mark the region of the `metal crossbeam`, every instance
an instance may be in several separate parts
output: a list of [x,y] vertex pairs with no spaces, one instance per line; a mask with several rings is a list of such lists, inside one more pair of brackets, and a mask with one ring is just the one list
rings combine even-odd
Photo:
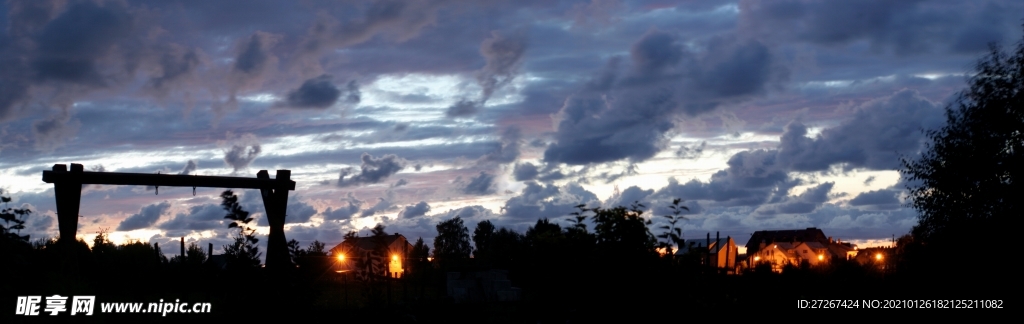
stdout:
[[295,190],[295,181],[287,180],[215,176],[183,175],[170,175],[139,173],[97,172],[91,172],[43,171],[43,181],[47,183],[66,182],[85,184],[116,185],[135,185],[181,187],[207,187],[253,189],[280,189]]

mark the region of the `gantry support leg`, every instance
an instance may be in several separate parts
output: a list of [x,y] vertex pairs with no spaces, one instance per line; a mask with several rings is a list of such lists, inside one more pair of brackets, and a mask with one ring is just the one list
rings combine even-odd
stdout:
[[[76,177],[68,177],[66,180],[54,183],[54,191],[56,203],[59,232],[59,237],[58,242],[64,245],[69,245],[77,241],[76,237],[78,224],[82,185],[80,181],[75,181]],[[81,174],[84,167],[80,164],[71,164],[71,174]],[[62,164],[55,164],[52,170],[55,172],[68,172],[66,165]]]
[[[292,264],[290,258],[284,231],[289,190],[282,187],[272,189],[261,189],[262,196],[270,228],[267,246],[267,250],[266,267],[275,271],[289,268]],[[275,178],[283,183],[290,180],[290,170],[278,170]],[[265,170],[261,170],[256,177],[260,179],[269,179],[269,173]]]

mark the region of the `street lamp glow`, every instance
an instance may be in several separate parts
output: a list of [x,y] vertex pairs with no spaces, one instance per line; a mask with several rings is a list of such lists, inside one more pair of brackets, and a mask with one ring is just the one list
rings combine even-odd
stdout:
[[398,261],[398,257],[397,255],[393,255],[392,258],[393,261]]
[[821,261],[823,260],[823,255],[818,255],[818,260]]
[[345,261],[345,257],[344,254],[339,254],[337,258],[338,258],[339,261]]
[[883,257],[881,253],[877,253],[876,255],[876,259],[878,260],[882,260]]

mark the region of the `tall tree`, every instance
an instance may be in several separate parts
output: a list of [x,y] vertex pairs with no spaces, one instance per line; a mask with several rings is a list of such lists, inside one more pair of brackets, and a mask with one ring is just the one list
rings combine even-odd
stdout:
[[470,242],[468,230],[464,225],[460,217],[457,216],[453,218],[439,223],[436,227],[438,234],[434,241],[434,256],[439,262],[446,263],[453,260],[464,259],[469,258],[472,248]]
[[327,254],[325,248],[326,248],[325,244],[315,239],[305,251],[307,255],[318,256],[326,256]]
[[489,255],[491,248],[490,244],[492,236],[494,235],[495,229],[494,225],[489,220],[485,220],[478,223],[473,235],[473,240],[475,247],[473,252],[474,258],[481,259],[486,259]]
[[255,236],[255,228],[251,228],[249,225],[253,220],[249,212],[245,211],[238,202],[238,197],[230,190],[226,190],[221,194],[222,202],[222,206],[227,212],[225,218],[231,220],[227,228],[238,228],[239,232],[236,235],[232,244],[224,246],[225,256],[228,261],[228,266],[236,269],[243,268],[258,268],[261,262],[260,258],[262,254],[258,249],[258,240]]
[[429,247],[425,245],[424,241],[420,238],[418,238],[414,245],[412,250],[410,254],[413,259],[420,261],[425,261],[429,256]]
[[30,239],[28,235],[22,236],[20,234],[20,230],[25,228],[24,227],[26,217],[33,212],[27,208],[11,208],[7,205],[12,201],[12,198],[8,196],[2,196],[3,192],[4,191],[0,190],[0,202],[4,203],[4,207],[0,213],[0,219],[5,223],[0,226],[0,240],[11,240],[23,243],[27,243]]
[[[911,204],[919,213],[919,223],[912,228],[913,239],[906,241],[923,246],[923,257],[917,259],[926,262],[946,262],[947,255],[970,255],[980,261],[1003,257],[998,248],[976,248],[963,240],[985,241],[987,246],[1011,246],[1009,238],[1014,236],[1011,218],[1024,214],[1020,197],[1022,181],[1018,181],[1024,170],[1024,38],[1012,53],[1006,54],[997,45],[991,45],[989,53],[976,63],[974,72],[968,79],[968,88],[960,92],[952,103],[945,108],[946,125],[939,129],[925,131],[931,142],[919,158],[902,159],[900,172],[908,180]],[[951,262],[956,264],[940,267],[959,274],[977,270],[977,265],[965,262]]]
[[202,265],[202,263],[206,261],[208,257],[207,253],[195,242],[190,242],[186,250],[184,261],[187,264],[198,266]]
[[670,258],[674,255],[673,245],[677,248],[683,247],[684,241],[681,230],[677,225],[678,222],[686,219],[685,217],[680,215],[684,210],[689,212],[689,208],[685,206],[679,206],[682,200],[677,197],[669,207],[672,211],[672,215],[663,215],[668,221],[668,225],[665,225],[658,227],[666,232],[656,236],[664,241],[659,242],[659,248],[663,248]]
[[912,229],[915,239],[927,243],[934,240],[949,240],[967,235],[993,236],[995,231],[1008,229],[1009,217],[1022,214],[1020,196],[1022,182],[1018,180],[1024,170],[1024,39],[1013,54],[1007,54],[993,44],[989,53],[975,64],[976,73],[969,77],[967,89],[959,93],[954,102],[945,109],[946,125],[940,129],[926,132],[931,141],[926,151],[916,160],[902,160],[901,173],[915,185],[909,187],[912,206],[920,213],[919,224]]
[[620,206],[609,209],[594,208],[594,218],[597,247],[601,252],[611,256],[626,259],[640,258],[655,254],[656,239],[647,227],[652,222],[642,217],[644,205],[635,202],[630,209]]

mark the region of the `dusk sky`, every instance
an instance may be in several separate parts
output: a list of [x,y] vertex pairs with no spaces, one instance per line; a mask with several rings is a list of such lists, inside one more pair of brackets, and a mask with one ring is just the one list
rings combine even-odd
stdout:
[[[1022,38],[1024,1],[628,1],[607,0],[223,1],[159,0],[140,1],[8,0],[0,9],[0,186],[15,206],[33,209],[24,232],[34,239],[58,235],[53,185],[42,182],[42,172],[56,164],[81,163],[90,171],[254,177],[259,170],[290,169],[297,189],[290,193],[285,234],[305,247],[316,239],[334,247],[346,232],[384,224],[389,232],[432,243],[436,223],[460,215],[471,231],[483,219],[521,232],[544,217],[565,226],[574,206],[612,207],[640,201],[659,227],[674,197],[690,208],[683,226],[686,239],[732,235],[742,246],[754,231],[820,227],[826,235],[870,247],[907,233],[917,221],[898,172],[900,156],[914,158],[926,145],[922,130],[942,127],[947,106],[992,42],[1010,48]],[[130,240],[158,243],[168,255],[177,254],[179,237],[221,249],[237,231],[228,229],[219,197],[222,188],[164,188],[91,185],[83,188],[78,235],[89,241],[104,228],[118,244]],[[264,256],[267,228],[259,190],[237,190],[245,209],[256,215]]]

